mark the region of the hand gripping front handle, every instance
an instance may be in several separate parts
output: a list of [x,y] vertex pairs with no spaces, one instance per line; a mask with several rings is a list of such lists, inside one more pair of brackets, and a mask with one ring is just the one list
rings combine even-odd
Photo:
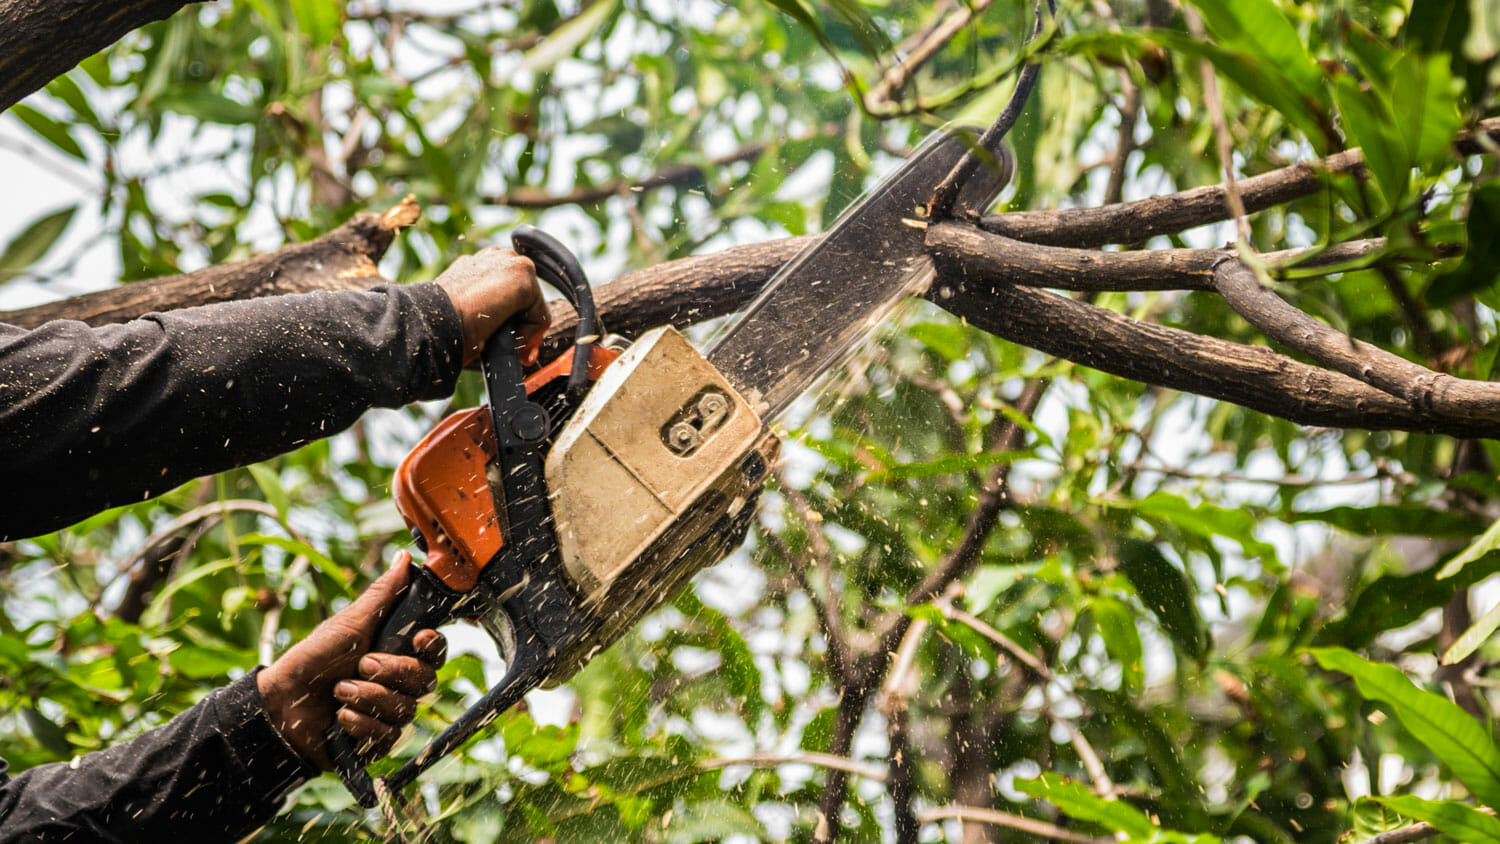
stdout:
[[[424,566],[413,563],[410,582],[374,640],[371,652],[408,656],[416,655],[414,637],[419,630],[435,628],[454,619],[457,609],[466,596],[448,589]],[[362,807],[370,808],[376,806],[376,795],[372,779],[364,767],[364,762],[352,738],[334,720],[325,733],[325,749],[340,779]]]

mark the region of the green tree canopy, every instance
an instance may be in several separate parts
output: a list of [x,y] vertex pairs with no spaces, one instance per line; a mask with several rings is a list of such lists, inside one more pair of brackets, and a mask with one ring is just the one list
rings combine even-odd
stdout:
[[[1492,730],[1499,531],[1500,389],[1491,379],[1500,302],[1499,15],[1486,0],[1322,4],[1269,0],[1061,4],[1033,40],[1030,2],[783,0],[737,4],[527,0],[432,7],[319,0],[246,0],[209,5],[141,4],[124,37],[85,25],[7,40],[14,5],[0,9],[0,136],[84,185],[76,198],[14,196],[29,221],[0,244],[0,295],[27,286],[61,296],[77,278],[80,253],[118,269],[121,288],[0,317],[122,319],[122,288],[158,307],[250,293],[246,277],[275,278],[266,292],[430,279],[452,258],[533,221],[585,255],[614,330],[707,323],[740,307],[775,269],[938,124],[995,118],[1027,63],[1040,82],[1010,136],[1018,174],[989,215],[929,227],[939,280],[785,421],[785,459],[747,543],[556,692],[534,697],[424,779],[398,830],[435,841],[1360,841],[1400,828],[1406,840],[1500,841],[1500,753]],[[348,432],[47,535],[0,546],[0,751],[16,770],[99,748],[162,722],[232,675],[268,660],[362,588],[409,539],[388,497],[393,465],[445,411],[477,401],[479,383],[465,380],[452,404],[372,413]],[[327,777],[303,787],[261,840],[382,841],[393,828]],[[497,676],[491,656],[459,654],[401,754],[409,755]],[[278,247],[250,269],[226,265]]]

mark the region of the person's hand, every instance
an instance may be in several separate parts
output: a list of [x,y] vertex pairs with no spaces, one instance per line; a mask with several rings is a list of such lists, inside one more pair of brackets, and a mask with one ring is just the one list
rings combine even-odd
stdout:
[[410,576],[410,554],[398,551],[392,567],[345,609],[324,621],[308,636],[257,675],[258,687],[271,722],[298,754],[325,771],[332,769],[323,736],[335,718],[364,757],[382,756],[394,746],[406,724],[414,717],[419,697],[436,688],[436,669],[446,659],[445,637],[433,630],[419,630],[414,639],[417,658],[368,652],[385,616],[395,605]]
[[490,336],[514,315],[521,315],[522,363],[533,364],[551,317],[541,295],[533,262],[511,250],[490,247],[455,260],[435,281],[448,295],[460,317],[463,336],[465,365],[473,362]]

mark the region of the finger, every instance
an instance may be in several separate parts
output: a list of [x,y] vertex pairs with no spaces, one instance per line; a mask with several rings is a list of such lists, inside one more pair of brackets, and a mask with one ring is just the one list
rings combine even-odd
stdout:
[[419,631],[413,638],[413,645],[417,658],[435,668],[443,665],[446,659],[446,651],[447,645],[446,638],[435,630],[428,629]]
[[521,362],[529,367],[535,363],[551,322],[551,313],[546,303],[539,296],[522,315],[519,331],[522,341]]
[[361,658],[358,667],[360,678],[412,696],[420,696],[431,692],[436,686],[436,672],[434,667],[416,658],[382,653],[370,653]]
[[418,702],[414,697],[397,692],[377,683],[360,680],[343,680],[334,686],[334,698],[347,707],[371,716],[393,726],[400,727],[411,721],[417,712]]
[[354,741],[360,755],[367,759],[386,755],[395,746],[401,735],[401,729],[386,723],[377,718],[347,707],[338,710],[336,717],[338,724]]

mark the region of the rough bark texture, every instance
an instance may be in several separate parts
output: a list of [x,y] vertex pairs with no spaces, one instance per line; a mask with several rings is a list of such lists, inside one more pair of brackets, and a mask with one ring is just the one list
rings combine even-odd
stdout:
[[[1090,208],[1013,212],[984,218],[981,227],[988,231],[1036,244],[1081,247],[1137,243],[1155,237],[1229,219],[1225,201],[1226,191],[1220,184],[1145,199]],[[1301,163],[1235,182],[1235,188],[1249,214],[1312,195],[1323,189],[1329,176],[1360,172],[1364,166],[1362,153],[1354,148],[1317,161]],[[1500,141],[1500,117],[1481,121],[1477,132],[1460,138],[1456,145],[1458,152],[1467,155],[1486,151],[1476,135],[1484,135],[1491,141]]]
[[86,0],[0,0],[0,110],[4,110],[139,26],[168,17],[186,4],[181,0],[121,0],[117,2],[90,2]]
[[1500,384],[1457,378],[1411,362],[1374,345],[1347,336],[1282,300],[1275,292],[1261,284],[1253,272],[1239,261],[1228,261],[1215,271],[1215,289],[1235,311],[1271,338],[1310,357],[1328,367],[1399,398],[1421,412],[1481,421],[1500,418]]
[[[1466,437],[1500,437],[1500,419],[1441,417],[1346,375],[1299,362],[1266,347],[1237,344],[1140,321],[1020,284],[1062,287],[1069,278],[1084,280],[1083,269],[1104,282],[1076,285],[1083,289],[1123,289],[1158,272],[1175,278],[1173,286],[1196,289],[1212,284],[1212,264],[1227,255],[1221,250],[1171,250],[1158,253],[1082,253],[1025,245],[957,223],[933,227],[932,247],[940,275],[926,297],[974,325],[1006,339],[1117,375],[1224,400],[1307,425],[1423,431]],[[55,317],[80,318],[94,323],[131,318],[152,310],[252,295],[369,286],[383,281],[373,267],[397,228],[412,221],[415,205],[404,204],[383,215],[360,215],[325,237],[244,262],[161,280],[144,282],[0,316],[0,320],[30,326]],[[750,300],[781,265],[812,238],[790,238],[673,261],[629,273],[597,289],[601,313],[609,330],[629,336],[663,323],[686,325],[733,313]],[[550,339],[556,347],[570,334],[575,317],[567,304],[556,302]]]
[[362,289],[386,282],[376,266],[399,230],[414,223],[419,213],[418,205],[409,197],[383,214],[360,213],[322,237],[236,263],[216,266],[190,273],[137,282],[26,309],[0,312],[0,322],[31,328],[54,319],[75,319],[94,325],[126,321],[150,312],[230,300],[317,290]]

